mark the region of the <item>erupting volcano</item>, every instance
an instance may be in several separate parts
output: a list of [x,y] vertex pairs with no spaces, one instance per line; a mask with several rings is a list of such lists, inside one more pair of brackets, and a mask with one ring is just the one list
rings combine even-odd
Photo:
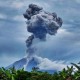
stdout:
[[[61,27],[63,22],[61,18],[57,16],[57,14],[55,12],[51,13],[48,12],[43,10],[43,8],[39,6],[34,4],[30,4],[28,7],[28,8],[24,14],[23,15],[25,19],[27,19],[26,23],[27,25],[27,31],[31,33],[32,33],[31,36],[30,35],[26,41],[27,50],[26,51],[28,55],[27,56],[26,61],[24,60],[26,59],[20,60],[25,62],[20,66],[24,65],[25,65],[26,70],[27,69],[30,62],[31,62],[32,65],[34,63],[35,65],[40,64],[40,60],[42,59],[38,59],[37,60],[38,56],[37,58],[35,56],[36,51],[37,47],[33,45],[36,43],[33,43],[37,41],[36,40],[42,41],[46,41],[46,38],[47,34],[51,35],[55,35],[56,34],[58,29]],[[36,59],[37,59],[36,61],[35,59]],[[33,63],[32,62],[33,59]],[[18,64],[20,65],[20,63]]]
[[34,49],[37,48],[33,46],[33,44],[34,40],[39,39],[41,41],[45,41],[46,40],[46,36],[47,34],[54,35],[56,34],[58,29],[62,26],[62,20],[59,16],[58,18],[56,13],[50,13],[43,10],[43,8],[38,6],[34,4],[30,4],[28,8],[24,14],[23,13],[25,19],[26,17],[27,20],[27,31],[33,34],[27,38],[29,39],[26,40],[27,50],[28,57],[32,56],[32,54],[33,56],[36,50]]

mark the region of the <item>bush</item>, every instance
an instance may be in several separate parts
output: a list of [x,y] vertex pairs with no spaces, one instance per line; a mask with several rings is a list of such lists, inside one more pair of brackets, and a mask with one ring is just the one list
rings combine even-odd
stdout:
[[[71,63],[73,66],[69,67],[67,65],[67,69],[64,68],[62,71],[56,72],[54,74],[50,74],[47,72],[43,72],[35,70],[31,71],[32,72],[24,71],[24,69],[16,70],[14,67],[7,70],[6,69],[2,67],[1,69],[0,67],[0,80],[80,80],[80,66],[76,65],[78,64]],[[75,66],[78,70],[74,72],[74,68],[72,67]]]

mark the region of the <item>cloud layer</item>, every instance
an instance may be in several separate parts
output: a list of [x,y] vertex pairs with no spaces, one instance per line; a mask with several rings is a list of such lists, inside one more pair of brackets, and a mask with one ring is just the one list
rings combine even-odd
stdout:
[[42,70],[52,70],[61,71],[62,69],[67,67],[69,65],[63,61],[58,60],[60,61],[54,61],[47,59],[49,58],[44,58],[36,56],[37,59],[36,59],[39,63],[37,66]]
[[[20,58],[24,56],[26,52],[26,48],[25,41],[28,36],[31,34],[27,32],[26,27],[25,21],[22,15],[24,15],[23,14],[27,8],[28,4],[32,3],[36,3],[36,4],[41,6],[44,7],[44,10],[52,12],[56,12],[63,20],[63,25],[61,29],[59,31],[58,29],[58,34],[55,36],[51,37],[48,35],[47,34],[48,39],[47,42],[43,43],[37,43],[39,44],[39,48],[37,52],[38,55],[49,58],[53,60],[61,60],[73,62],[77,62],[79,61],[80,51],[80,19],[80,10],[79,5],[80,7],[80,1],[78,0],[72,0],[74,1],[68,0],[67,1],[61,0],[29,0],[12,0],[14,1],[8,0],[1,0],[0,3],[0,57],[4,57],[6,56],[10,57],[15,55],[16,57]],[[2,64],[4,62],[4,58],[0,58],[0,64],[5,66],[5,64]],[[9,58],[5,58],[7,62],[4,63],[9,64],[8,59]]]

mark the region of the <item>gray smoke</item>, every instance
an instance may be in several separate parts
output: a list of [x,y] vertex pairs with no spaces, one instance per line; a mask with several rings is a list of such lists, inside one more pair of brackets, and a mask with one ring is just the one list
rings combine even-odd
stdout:
[[51,13],[44,11],[43,8],[38,6],[34,4],[30,4],[28,8],[24,14],[23,13],[25,19],[26,17],[27,20],[27,28],[28,32],[32,33],[32,35],[28,37],[27,41],[26,39],[26,44],[28,49],[27,50],[28,53],[34,53],[34,48],[32,48],[32,45],[34,38],[37,38],[44,41],[46,40],[46,36],[47,34],[54,35],[56,34],[58,29],[61,27],[63,22],[61,18],[57,16],[57,14],[55,12]]

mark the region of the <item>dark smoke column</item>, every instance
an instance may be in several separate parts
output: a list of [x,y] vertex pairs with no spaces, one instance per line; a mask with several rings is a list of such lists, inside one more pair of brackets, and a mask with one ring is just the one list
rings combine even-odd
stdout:
[[27,20],[27,28],[28,32],[32,33],[32,35],[28,37],[27,41],[26,39],[27,50],[28,54],[30,54],[34,53],[34,49],[36,48],[32,47],[33,41],[34,40],[36,39],[34,38],[44,41],[46,40],[46,36],[47,34],[54,35],[56,34],[58,29],[62,26],[62,20],[59,16],[58,18],[56,13],[50,13],[43,10],[43,8],[38,6],[34,4],[30,4],[28,8],[24,14],[23,13],[25,19],[26,17]]

